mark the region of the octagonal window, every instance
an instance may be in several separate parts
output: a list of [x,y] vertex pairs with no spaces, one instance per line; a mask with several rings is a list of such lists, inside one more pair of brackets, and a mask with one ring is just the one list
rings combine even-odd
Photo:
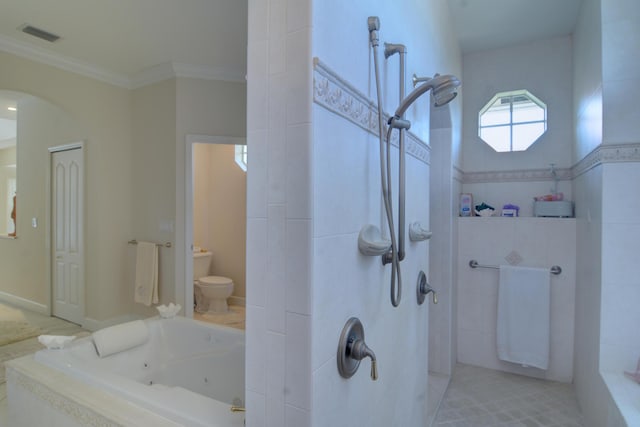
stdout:
[[479,125],[478,134],[480,138],[498,152],[525,151],[538,140],[545,132],[547,128],[547,107],[543,102],[526,90],[517,90],[497,93],[479,112]]

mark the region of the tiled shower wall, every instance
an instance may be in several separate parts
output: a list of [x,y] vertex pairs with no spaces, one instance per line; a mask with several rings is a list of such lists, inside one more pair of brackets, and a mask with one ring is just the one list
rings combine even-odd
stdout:
[[247,330],[246,385],[247,427],[274,426],[303,427],[310,425],[311,399],[311,331],[310,282],[312,204],[311,177],[311,85],[310,24],[311,2],[307,0],[250,0],[248,24],[247,135],[249,157],[247,199]]
[[[573,374],[573,359],[574,301],[576,270],[575,246],[576,228],[575,219],[533,218],[472,217],[458,219],[458,362],[557,381],[571,382]],[[550,268],[553,264],[562,267],[561,275],[551,275],[550,362],[548,371],[525,367],[498,360],[496,348],[497,303],[498,291],[498,269],[469,268],[468,262],[473,259],[484,265],[494,265],[509,264],[504,258],[516,251],[523,260],[517,265],[533,267]]]
[[[453,37],[446,2],[431,2],[418,5],[407,0],[392,4],[359,2],[291,0],[249,0],[248,99],[248,125],[249,167],[248,173],[247,426],[309,426],[340,425],[357,415],[368,413],[369,425],[423,425],[427,374],[427,307],[415,303],[415,285],[418,269],[428,269],[428,243],[408,243],[408,255],[403,267],[406,286],[400,308],[393,309],[389,301],[389,267],[381,268],[379,259],[365,258],[357,252],[357,231],[365,223],[382,224],[378,187],[376,138],[348,120],[312,103],[312,57],[318,57],[366,96],[372,98],[372,72],[366,25],[368,15],[379,15],[382,22],[381,41],[406,43],[411,53],[407,72],[428,75],[443,71],[460,75],[460,54]],[[350,381],[339,377],[335,362],[336,345],[343,324],[350,315],[362,317],[370,346],[379,354],[380,379],[373,383],[368,376],[368,360]],[[429,169],[424,159],[408,156],[408,221],[420,220],[428,225]],[[385,110],[395,109],[397,94],[397,58],[382,67]],[[425,141],[429,138],[428,96],[407,112],[413,121],[412,130]],[[460,106],[455,104],[452,113],[459,121]]]

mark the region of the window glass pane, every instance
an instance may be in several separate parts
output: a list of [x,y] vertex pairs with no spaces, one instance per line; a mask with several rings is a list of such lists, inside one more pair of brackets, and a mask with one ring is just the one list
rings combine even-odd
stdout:
[[513,126],[513,151],[524,151],[536,141],[544,132],[544,123],[532,123],[534,124],[516,125]]
[[246,172],[247,171],[248,157],[247,150],[247,146],[245,145],[235,145],[235,161],[242,170]]
[[536,121],[544,121],[545,117],[545,110],[530,100],[526,102],[519,102],[513,104],[513,122],[516,123]]
[[492,147],[495,151],[501,152],[510,151],[510,126],[502,126],[500,127],[482,128],[480,131],[480,137]]
[[527,90],[521,89],[498,93],[483,107],[479,116],[478,134],[483,141],[499,152],[525,150],[530,146],[546,131],[546,105]]
[[510,116],[509,105],[504,106],[492,107],[484,113],[482,115],[480,119],[480,126],[487,126],[505,124],[510,124]]

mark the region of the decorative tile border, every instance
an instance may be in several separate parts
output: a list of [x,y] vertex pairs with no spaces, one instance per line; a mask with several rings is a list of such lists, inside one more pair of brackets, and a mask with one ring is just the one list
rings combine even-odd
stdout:
[[[632,143],[634,144],[601,145],[594,150],[570,168],[560,168],[556,169],[557,179],[564,181],[572,180],[594,167],[606,163],[633,162],[640,162],[640,143]],[[454,166],[454,177],[461,173],[462,175],[461,181],[464,183],[484,183],[517,182],[550,181],[554,179],[549,169],[531,169],[503,171],[463,172]]]
[[[374,136],[378,136],[378,120],[377,105],[365,95],[316,58],[314,58],[313,98],[315,103],[353,123]],[[405,145],[406,153],[427,164],[430,164],[430,147],[411,132],[406,132]],[[392,132],[392,146],[398,147],[398,132]],[[388,114],[384,113],[384,133],[386,136]]]
[[[314,57],[313,88],[313,101],[317,104],[353,123],[374,136],[378,136],[378,127],[377,106],[374,102],[318,59]],[[561,181],[571,180],[600,164],[616,162],[640,162],[640,143],[633,144],[601,145],[594,150],[570,168],[556,168],[556,177]],[[453,166],[453,178],[465,183],[516,182],[551,181],[554,179],[549,169],[531,169],[500,171],[464,172],[458,167]],[[430,147],[411,132],[406,132],[406,153],[425,163],[430,165]],[[398,132],[392,132],[392,146],[398,147]],[[389,115],[384,112],[384,127],[383,132],[386,134]]]
[[[462,183],[466,183],[512,182],[541,181],[551,181],[554,179],[549,168],[546,169],[533,169],[521,170],[499,171],[471,172],[467,172],[463,173]],[[571,169],[567,168],[557,168],[556,173],[557,179],[562,180],[572,180]]]
[[572,178],[576,178],[591,169],[601,164],[608,163],[631,162],[640,162],[640,143],[633,143],[629,144],[600,145],[572,167]]
[[452,171],[452,175],[454,180],[456,180],[461,183],[463,182],[464,174],[464,172],[458,166],[454,165],[453,164]]

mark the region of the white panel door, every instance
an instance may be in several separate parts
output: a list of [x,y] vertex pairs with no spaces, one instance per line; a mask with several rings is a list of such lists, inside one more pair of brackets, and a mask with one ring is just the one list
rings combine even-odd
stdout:
[[84,267],[83,244],[83,153],[81,147],[72,150],[52,152],[52,175],[51,179],[52,187],[52,285],[53,315],[81,325],[84,318]]

